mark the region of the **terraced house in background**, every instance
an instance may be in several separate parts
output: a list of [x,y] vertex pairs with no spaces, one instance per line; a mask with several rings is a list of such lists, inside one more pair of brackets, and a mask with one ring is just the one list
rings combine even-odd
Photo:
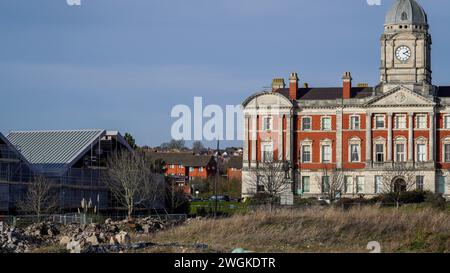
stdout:
[[209,155],[200,155],[189,152],[159,152],[148,150],[147,152],[154,161],[159,160],[163,165],[165,176],[172,178],[179,187],[183,189],[184,193],[191,194],[190,181],[195,180],[205,180],[215,174],[215,161],[213,156]]
[[[430,35],[427,15],[422,7],[414,0],[397,0],[386,16],[381,42],[380,80],[378,86],[370,87],[364,84],[353,86],[351,72],[344,72],[342,86],[329,88],[313,87],[305,83],[300,86],[297,73],[292,73],[287,88],[284,79],[273,79],[272,92],[262,92],[252,95],[243,103],[245,116],[245,130],[243,176],[243,196],[253,195],[257,189],[253,184],[252,170],[262,161],[286,161],[290,163],[292,190],[287,195],[317,196],[321,194],[321,184],[326,178],[321,170],[337,168],[345,172],[345,187],[341,195],[356,195],[373,196],[379,193],[380,170],[389,170],[396,166],[403,166],[416,169],[416,188],[442,193],[448,198],[450,194],[449,180],[450,156],[450,86],[440,86],[432,84],[431,53],[432,40]],[[400,185],[405,177],[396,177]]]
[[27,183],[31,181],[35,175],[43,175],[53,182],[58,191],[60,211],[76,210],[83,198],[87,200],[91,199],[94,205],[101,210],[109,210],[117,206],[113,201],[108,190],[102,182],[102,177],[106,169],[107,159],[111,154],[120,150],[133,150],[119,132],[102,130],[69,130],[67,131],[22,131],[9,133],[6,138],[0,135],[0,164],[1,168],[0,183],[0,203],[2,212],[14,211],[18,202],[23,196],[26,190]]

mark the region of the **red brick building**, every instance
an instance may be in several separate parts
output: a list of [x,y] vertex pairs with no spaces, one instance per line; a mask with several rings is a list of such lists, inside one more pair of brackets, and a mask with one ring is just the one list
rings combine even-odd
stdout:
[[[340,193],[350,196],[359,195],[372,196],[380,193],[383,172],[401,166],[416,170],[416,188],[442,193],[450,197],[449,175],[450,159],[450,86],[434,86],[431,81],[431,39],[426,13],[415,0],[398,0],[387,13],[381,41],[380,83],[372,88],[362,84],[353,86],[350,72],[344,73],[342,86],[329,88],[312,87],[305,83],[300,86],[297,73],[292,73],[287,88],[284,79],[273,79],[272,90],[254,94],[243,103],[245,118],[245,134],[243,164],[243,197],[256,193],[252,171],[262,161],[290,162],[292,190],[289,195],[317,196],[323,192],[321,185],[329,178],[324,173],[323,169],[339,169],[345,173],[345,185]],[[399,183],[403,183],[406,177],[396,177]]]
[[174,178],[178,185],[184,187],[187,194],[190,194],[190,185],[189,181],[196,180],[204,180],[215,174],[215,162],[213,156],[209,155],[197,155],[193,153],[179,152],[150,152],[151,156],[153,160],[161,160],[164,164],[165,175]]
[[238,180],[242,180],[242,167],[243,165],[242,156],[234,156],[230,158],[227,163],[227,176],[228,180],[232,180],[234,179]]

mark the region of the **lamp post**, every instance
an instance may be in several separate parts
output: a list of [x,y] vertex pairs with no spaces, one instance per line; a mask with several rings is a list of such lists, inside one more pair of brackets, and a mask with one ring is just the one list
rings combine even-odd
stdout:
[[217,187],[219,172],[219,140],[217,140],[217,151],[215,159],[215,173],[214,189],[215,205],[214,214],[214,218],[218,217],[217,216],[218,202],[217,191]]

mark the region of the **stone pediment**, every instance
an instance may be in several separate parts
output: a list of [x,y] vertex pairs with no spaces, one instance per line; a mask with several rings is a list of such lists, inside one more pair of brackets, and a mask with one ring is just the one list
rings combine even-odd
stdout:
[[399,86],[390,91],[389,91],[382,95],[371,100],[367,104],[367,106],[392,107],[403,106],[433,106],[436,104],[434,101],[403,86]]
[[246,108],[265,108],[269,107],[276,108],[274,107],[287,108],[292,108],[293,106],[292,102],[290,102],[287,98],[280,94],[275,92],[262,92],[260,93],[254,94],[254,95],[248,98],[244,101],[243,106]]

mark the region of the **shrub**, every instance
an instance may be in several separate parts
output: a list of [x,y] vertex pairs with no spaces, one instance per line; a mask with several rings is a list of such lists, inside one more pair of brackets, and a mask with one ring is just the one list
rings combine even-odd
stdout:
[[[246,201],[247,204],[250,205],[260,205],[269,204],[271,201],[272,197],[270,194],[266,193],[258,193],[253,196],[254,197],[249,197]],[[274,198],[273,203],[275,204],[279,203],[279,198]]]
[[375,203],[370,199],[366,199],[362,197],[357,197],[359,198],[342,198],[333,203],[334,206],[338,207],[351,208],[355,206],[356,205],[362,205]]
[[313,197],[305,198],[303,198],[299,196],[294,196],[294,205],[299,206],[311,206],[319,204],[317,198]]
[[415,191],[402,192],[400,195],[400,202],[403,203],[409,204],[414,203],[412,204],[423,203],[425,200],[425,192],[421,190],[413,190]]
[[430,192],[426,192],[424,201],[432,207],[435,208],[441,209],[445,209],[447,205],[446,200],[442,195],[443,194],[434,193]]
[[[415,191],[402,192],[398,197],[398,199],[399,203],[408,204],[415,204],[422,203],[426,200],[425,199],[426,192],[421,190],[413,190]],[[385,194],[380,194],[380,195],[371,199],[372,202],[377,203],[375,202],[380,202],[384,204],[390,204],[395,202],[397,198],[397,194],[395,193],[383,193]]]

